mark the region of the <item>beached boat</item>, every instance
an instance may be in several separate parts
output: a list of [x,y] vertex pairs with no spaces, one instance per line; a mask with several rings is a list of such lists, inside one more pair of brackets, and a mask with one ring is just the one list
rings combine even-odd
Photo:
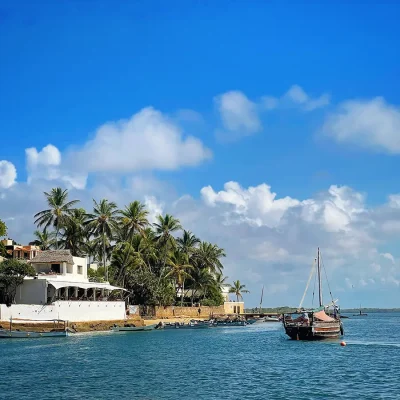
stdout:
[[146,326],[136,326],[132,324],[126,324],[123,326],[113,326],[111,329],[112,331],[117,332],[131,332],[148,331],[155,330],[158,325],[159,324],[154,324]]
[[[0,339],[5,338],[3,339],[18,338],[35,338],[58,337],[67,337],[71,331],[66,325],[66,321],[61,320],[39,321],[36,322],[54,322],[54,328],[50,330],[46,331],[22,331],[18,329],[12,329],[12,319],[10,319],[10,325],[9,329],[0,329]],[[59,328],[59,322],[63,323],[63,327]],[[55,326],[57,322],[57,327]]]
[[[317,257],[312,267],[305,291],[297,313],[284,314],[283,319],[283,325],[286,333],[291,339],[298,340],[311,340],[334,339],[338,338],[344,334],[343,327],[336,302],[338,300],[334,300],[327,306],[323,306],[322,287],[321,260],[320,251],[318,247]],[[302,305],[312,277],[316,268],[317,273],[319,298],[319,308],[313,309],[303,309]],[[325,311],[330,307],[333,307],[333,316],[329,316]],[[294,314],[296,317],[292,318]]]
[[213,323],[209,321],[194,321],[194,320],[187,323],[178,323],[180,322],[172,323],[168,323],[157,326],[157,329],[205,329],[210,327],[213,326]]

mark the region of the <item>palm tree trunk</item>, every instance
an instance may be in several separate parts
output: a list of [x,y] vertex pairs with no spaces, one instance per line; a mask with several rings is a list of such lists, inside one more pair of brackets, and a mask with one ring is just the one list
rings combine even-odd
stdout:
[[103,266],[105,270],[105,276],[107,283],[108,281],[108,267],[106,265],[106,258],[105,241],[105,235],[103,231]]
[[185,282],[183,279],[183,282],[181,292],[182,293],[181,298],[181,307],[183,307],[184,293],[184,286]]
[[56,250],[58,250],[59,249],[58,244],[59,228],[59,224],[57,220],[56,233]]

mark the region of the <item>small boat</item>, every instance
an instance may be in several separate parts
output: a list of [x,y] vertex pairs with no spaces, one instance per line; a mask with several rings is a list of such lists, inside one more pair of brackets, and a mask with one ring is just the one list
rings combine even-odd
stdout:
[[[313,264],[306,287],[297,312],[283,315],[283,325],[286,333],[291,339],[298,340],[313,340],[336,339],[343,335],[344,331],[338,308],[335,304],[337,300],[332,299],[332,303],[328,306],[323,306],[322,289],[322,278],[320,257],[320,251],[318,247],[316,262]],[[319,308],[313,309],[303,309],[302,305],[312,277],[315,269],[315,263],[317,272],[319,295]],[[331,305],[333,308],[333,315],[329,316],[325,312]],[[292,314],[301,314],[293,319]]]
[[208,321],[194,321],[194,320],[187,323],[178,323],[180,322],[162,324],[157,326],[157,329],[205,329],[214,326],[212,322]]
[[158,325],[159,324],[154,324],[146,326],[138,326],[138,327],[133,324],[126,324],[123,326],[118,326],[116,325],[111,328],[112,331],[117,332],[131,332],[148,331],[155,330]]
[[360,306],[359,313],[357,314],[353,314],[354,317],[361,317],[369,315],[366,313],[362,313],[362,309],[360,304]]
[[259,319],[248,319],[245,321],[249,324],[253,324],[259,321],[257,320]]
[[[39,321],[38,322],[54,322],[54,328],[48,331],[22,331],[18,329],[12,329],[12,317],[10,320],[10,329],[0,329],[0,339],[2,338],[6,339],[7,338],[34,338],[57,337],[67,337],[69,333],[73,331],[66,326],[67,322],[63,320],[59,320]],[[59,323],[62,322],[64,327],[59,328]],[[57,321],[57,327],[55,326]]]
[[246,322],[248,321],[237,320],[239,321],[216,321],[213,325],[217,327],[230,327],[245,326],[250,325]]
[[264,318],[264,322],[280,322],[280,319],[276,316],[267,316]]

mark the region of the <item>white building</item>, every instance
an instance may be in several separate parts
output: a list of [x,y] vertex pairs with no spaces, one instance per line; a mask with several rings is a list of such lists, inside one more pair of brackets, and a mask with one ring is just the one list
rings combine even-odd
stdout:
[[126,315],[123,297],[124,289],[113,286],[108,283],[89,282],[87,275],[87,266],[85,258],[73,257],[69,250],[51,250],[39,252],[32,260],[28,261],[35,269],[37,276],[25,278],[24,283],[17,288],[15,303],[10,307],[1,306],[0,313],[0,320],[11,318],[42,320],[55,318],[78,322],[79,321],[112,320],[124,319]]

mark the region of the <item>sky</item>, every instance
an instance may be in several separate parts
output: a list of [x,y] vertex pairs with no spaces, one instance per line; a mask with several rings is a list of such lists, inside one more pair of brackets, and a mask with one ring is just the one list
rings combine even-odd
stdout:
[[[324,288],[324,302],[330,302],[330,289],[342,307],[400,307],[400,188],[398,178],[400,161],[400,55],[398,49],[400,5],[395,2],[302,2],[252,0],[188,1],[79,1],[0,1],[0,218],[6,222],[10,236],[22,244],[32,240],[34,214],[46,207],[43,192],[58,186],[69,189],[71,199],[81,199],[81,205],[90,211],[93,199],[108,198],[122,207],[135,199],[146,202],[152,221],[158,213],[171,213],[202,239],[216,243],[226,250],[225,271],[229,282],[239,279],[251,292],[244,297],[247,306],[257,307],[264,284],[264,306],[298,305],[303,294],[311,266],[319,245],[329,282]],[[310,290],[304,305],[317,304]]]

